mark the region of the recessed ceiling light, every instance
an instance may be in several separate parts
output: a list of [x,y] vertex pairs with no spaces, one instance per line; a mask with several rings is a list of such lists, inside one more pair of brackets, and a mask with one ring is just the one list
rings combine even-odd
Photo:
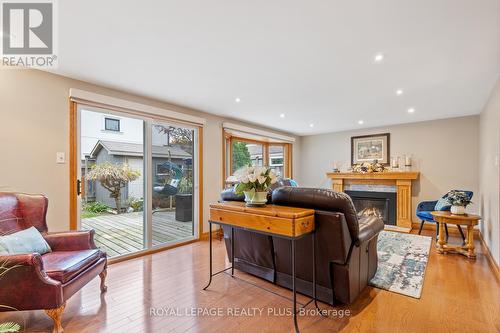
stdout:
[[359,120],[358,123],[359,125],[363,125],[364,123],[364,121],[363,120]]
[[241,101],[241,100],[238,96],[236,99],[235,97],[235,102],[238,103],[242,102]]
[[415,112],[415,108],[410,108],[406,111],[411,114]]
[[285,118],[285,114],[283,113],[281,113],[280,116],[280,118]]
[[396,89],[396,95],[400,96],[401,95],[403,94],[403,90],[402,89],[398,89],[397,91]]
[[375,54],[374,58],[374,62],[379,63],[383,61],[385,56],[383,55],[385,54],[380,53],[376,53],[378,54]]
[[312,123],[308,125],[312,128],[314,127],[314,124]]

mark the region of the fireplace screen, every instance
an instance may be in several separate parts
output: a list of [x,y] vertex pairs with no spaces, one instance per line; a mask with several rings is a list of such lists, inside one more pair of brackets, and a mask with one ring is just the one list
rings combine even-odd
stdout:
[[392,225],[396,225],[396,194],[391,192],[345,191],[352,199],[359,218],[370,216],[375,216],[381,218],[385,224]]

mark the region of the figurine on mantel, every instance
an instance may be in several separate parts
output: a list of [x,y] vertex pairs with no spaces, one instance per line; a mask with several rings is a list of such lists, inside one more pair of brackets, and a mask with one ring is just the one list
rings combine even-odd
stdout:
[[352,172],[357,173],[369,173],[380,172],[384,172],[388,171],[384,165],[378,162],[378,160],[374,160],[372,163],[366,162],[358,164],[354,164],[352,167]]

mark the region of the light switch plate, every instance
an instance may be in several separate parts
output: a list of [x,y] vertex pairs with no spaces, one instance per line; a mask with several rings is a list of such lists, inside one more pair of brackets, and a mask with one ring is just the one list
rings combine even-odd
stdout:
[[57,152],[56,155],[56,163],[60,164],[64,164],[66,162],[65,157],[65,153],[63,152]]
[[499,166],[499,157],[500,156],[496,155],[494,161],[494,166],[497,167]]

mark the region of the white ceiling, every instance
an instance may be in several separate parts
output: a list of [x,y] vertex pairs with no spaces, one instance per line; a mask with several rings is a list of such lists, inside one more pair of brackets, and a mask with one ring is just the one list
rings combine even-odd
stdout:
[[[204,0],[162,1],[86,0],[82,1],[59,1],[59,67],[56,73],[221,115],[265,125],[301,135],[476,114],[481,111],[500,72],[500,0],[368,0],[364,1],[316,0],[253,0]],[[383,62],[375,65],[373,58],[378,51],[386,54]],[[396,88],[404,89],[403,96],[395,96]],[[413,115],[406,112],[409,106],[417,109]],[[240,103],[235,102],[236,97],[242,98]]]

